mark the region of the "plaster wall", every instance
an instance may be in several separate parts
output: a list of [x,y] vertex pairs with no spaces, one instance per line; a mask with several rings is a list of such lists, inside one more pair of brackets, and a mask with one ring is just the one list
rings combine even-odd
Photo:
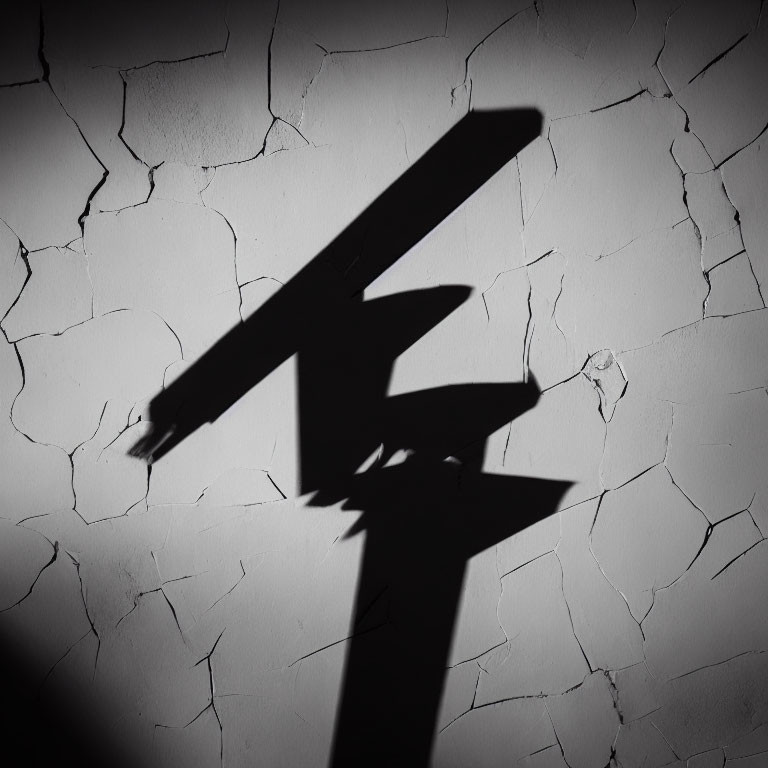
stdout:
[[396,359],[389,395],[467,382],[537,382],[539,402],[489,437],[483,470],[572,483],[552,514],[470,559],[447,667],[432,761],[434,766],[558,768],[755,768],[768,764],[768,472],[768,312],[763,298],[768,287],[768,21],[760,0],[701,2],[673,0],[460,0],[232,3],[21,3],[3,13],[0,67],[0,639],[4,669],[4,743],[31,762],[77,756],[87,764],[146,766],[324,766],[329,756],[365,532],[345,538],[359,514],[337,505],[309,508],[299,486],[295,360],[290,358],[225,412],[150,465],[127,452],[149,429],[149,402],[224,335],[259,308],[469,111],[535,107],[543,113],[543,133],[365,290],[365,299],[455,283],[472,287],[470,298]]

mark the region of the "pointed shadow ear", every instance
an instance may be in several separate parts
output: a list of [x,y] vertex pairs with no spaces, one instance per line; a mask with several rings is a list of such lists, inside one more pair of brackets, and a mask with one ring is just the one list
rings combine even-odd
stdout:
[[438,461],[450,456],[460,456],[465,449],[485,440],[496,431],[536,405],[541,392],[535,382],[503,384],[494,383],[454,385],[413,392],[388,398],[383,407],[382,430],[383,442],[391,449],[413,449],[417,457]]
[[397,357],[437,326],[467,299],[473,289],[462,285],[445,285],[437,287],[397,293],[339,308],[335,318],[307,344],[300,349],[297,361],[300,487],[302,493],[332,487],[353,474],[381,443],[391,373]]

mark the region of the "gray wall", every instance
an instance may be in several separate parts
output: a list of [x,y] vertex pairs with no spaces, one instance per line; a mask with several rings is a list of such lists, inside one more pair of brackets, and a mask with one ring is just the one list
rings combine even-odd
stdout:
[[309,509],[298,490],[295,364],[291,358],[211,425],[204,426],[151,466],[126,454],[148,428],[148,401],[227,331],[265,302],[468,111],[533,106],[544,113],[544,132],[364,292],[366,298],[456,282],[474,287],[469,300],[397,359],[389,394],[465,382],[537,381],[543,392],[536,406],[489,438],[485,472],[571,481],[556,513],[471,559],[446,674],[434,766],[755,768],[768,760],[768,548],[768,398],[768,216],[768,20],[759,0],[708,2],[669,0],[330,2],[233,3],[48,5],[21,4],[2,29],[0,111],[0,632],[4,660],[17,682],[5,705],[25,728],[9,728],[6,742],[23,750],[101,750],[95,764],[178,766],[321,766],[329,753],[364,534],[343,539],[358,515],[337,506]]

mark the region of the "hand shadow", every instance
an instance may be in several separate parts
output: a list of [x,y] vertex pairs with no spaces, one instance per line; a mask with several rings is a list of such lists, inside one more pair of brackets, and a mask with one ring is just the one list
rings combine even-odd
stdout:
[[[426,765],[429,760],[449,650],[468,558],[554,512],[569,483],[482,473],[487,437],[536,403],[540,391],[535,384],[468,384],[386,397],[394,360],[465,300],[471,291],[463,285],[409,292],[363,302],[363,290],[541,133],[541,114],[533,109],[468,113],[270,300],[213,347],[150,403],[150,430],[130,453],[156,461],[202,424],[215,419],[289,357],[298,353],[301,492],[313,492],[310,505],[325,505],[346,499],[344,507],[364,511],[348,535],[365,530],[366,541],[353,618],[353,627],[335,733],[332,762],[334,766]],[[356,470],[378,450],[378,460],[364,473]],[[385,466],[399,451],[408,453],[405,463]]]

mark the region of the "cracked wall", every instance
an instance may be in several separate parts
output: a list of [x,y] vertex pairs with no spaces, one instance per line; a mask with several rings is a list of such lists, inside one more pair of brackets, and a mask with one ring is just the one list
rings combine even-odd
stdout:
[[234,1],[189,4],[20,3],[5,12],[0,61],[0,529],[0,642],[8,687],[3,708],[4,741],[31,761],[77,755],[85,764],[147,766],[318,766],[329,756],[364,533],[345,539],[357,516],[336,506],[309,510],[298,490],[295,364],[289,360],[214,421],[150,465],[127,454],[147,429],[148,403],[225,333],[253,313],[469,110],[535,107],[545,115],[542,134],[365,291],[365,299],[457,282],[474,287],[470,299],[398,358],[388,393],[478,381],[538,381],[538,404],[491,436],[485,471],[571,481],[556,513],[471,559],[446,675],[433,756],[434,766],[526,766],[538,768],[756,768],[768,762],[767,480],[768,386],[768,152],[768,20],[761,0],[513,0],[280,3]]

